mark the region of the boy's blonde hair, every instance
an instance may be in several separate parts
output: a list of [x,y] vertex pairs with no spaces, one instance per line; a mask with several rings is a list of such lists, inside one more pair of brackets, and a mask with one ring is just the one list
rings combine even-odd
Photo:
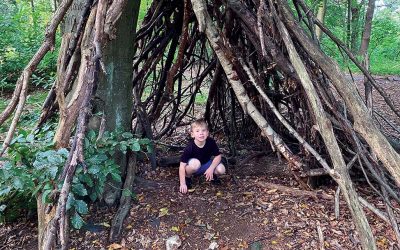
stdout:
[[198,119],[192,122],[191,125],[191,131],[196,127],[205,127],[208,131],[208,125],[204,119],[202,118],[200,119]]

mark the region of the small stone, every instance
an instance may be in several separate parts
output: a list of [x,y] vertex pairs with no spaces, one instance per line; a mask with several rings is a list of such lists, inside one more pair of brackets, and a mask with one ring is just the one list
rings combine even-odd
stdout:
[[169,237],[166,241],[166,250],[176,250],[180,247],[182,242],[181,241],[181,240],[178,235],[176,235]]

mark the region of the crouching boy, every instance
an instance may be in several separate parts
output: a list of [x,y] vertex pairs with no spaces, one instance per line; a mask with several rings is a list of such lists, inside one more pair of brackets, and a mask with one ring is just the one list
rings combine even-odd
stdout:
[[214,139],[208,137],[209,133],[207,124],[204,119],[198,119],[191,124],[191,136],[193,139],[188,144],[184,150],[180,160],[179,172],[180,188],[180,193],[186,193],[191,187],[191,176],[205,175],[206,180],[215,182],[219,181],[216,177],[225,173],[225,167],[221,162],[222,157],[218,147]]

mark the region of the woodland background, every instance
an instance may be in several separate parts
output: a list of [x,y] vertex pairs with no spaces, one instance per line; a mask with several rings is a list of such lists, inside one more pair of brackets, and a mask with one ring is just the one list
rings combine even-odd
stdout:
[[[39,190],[43,192],[42,201],[47,202],[51,195],[53,185],[52,181],[67,157],[66,150],[54,150],[52,140],[54,135],[55,121],[47,122],[39,134],[32,134],[40,115],[41,106],[54,82],[57,74],[57,58],[61,40],[61,33],[57,30],[55,51],[47,54],[32,75],[26,109],[17,128],[17,132],[8,152],[7,160],[11,159],[11,165],[22,162],[33,167],[34,171],[28,174],[12,168],[5,164],[0,181],[0,223],[11,223],[21,218],[34,217],[37,202],[35,196]],[[46,26],[58,5],[58,1],[38,0],[5,0],[0,3],[0,111],[5,108],[21,72],[42,43]],[[371,39],[368,50],[370,71],[373,75],[393,80],[399,79],[400,71],[400,2],[393,0],[375,1],[375,11],[372,23]],[[153,150],[149,140],[135,140],[130,133],[110,133],[103,144],[108,146],[100,151],[96,146],[98,135],[91,130],[85,139],[86,161],[93,166],[87,175],[79,172],[82,183],[89,184],[94,175],[104,178],[110,174],[115,181],[122,179],[115,163],[107,160],[106,155],[117,146],[123,150],[135,148],[137,152],[143,150],[149,152]],[[333,1],[327,0],[324,24],[362,61],[359,51],[364,25],[364,18],[368,1]],[[358,68],[347,58],[334,42],[323,34],[320,40],[322,50],[337,61],[342,69],[351,77],[359,74]],[[84,215],[89,213],[89,201],[77,199],[69,202],[72,227],[78,229],[85,226]],[[92,200],[96,200],[102,190],[97,190],[95,185],[92,190],[76,182],[71,193],[90,194]],[[141,0],[138,29],[151,3],[147,0]],[[324,1],[305,1],[316,14]],[[0,139],[4,141],[4,135],[10,123],[8,120],[0,129]],[[196,103],[203,105],[206,101],[206,95],[196,95]],[[44,184],[39,186],[30,179],[33,175]],[[134,193],[127,190],[126,195],[136,197]],[[164,208],[160,213],[169,213]]]

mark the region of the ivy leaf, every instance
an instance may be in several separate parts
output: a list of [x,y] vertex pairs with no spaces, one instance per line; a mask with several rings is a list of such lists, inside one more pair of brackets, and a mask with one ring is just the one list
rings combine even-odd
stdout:
[[88,208],[87,203],[81,200],[75,200],[74,206],[76,210],[79,214],[87,214],[88,212]]
[[84,223],[84,222],[81,216],[76,212],[75,212],[73,216],[71,218],[71,222],[72,226],[76,229],[81,229]]

